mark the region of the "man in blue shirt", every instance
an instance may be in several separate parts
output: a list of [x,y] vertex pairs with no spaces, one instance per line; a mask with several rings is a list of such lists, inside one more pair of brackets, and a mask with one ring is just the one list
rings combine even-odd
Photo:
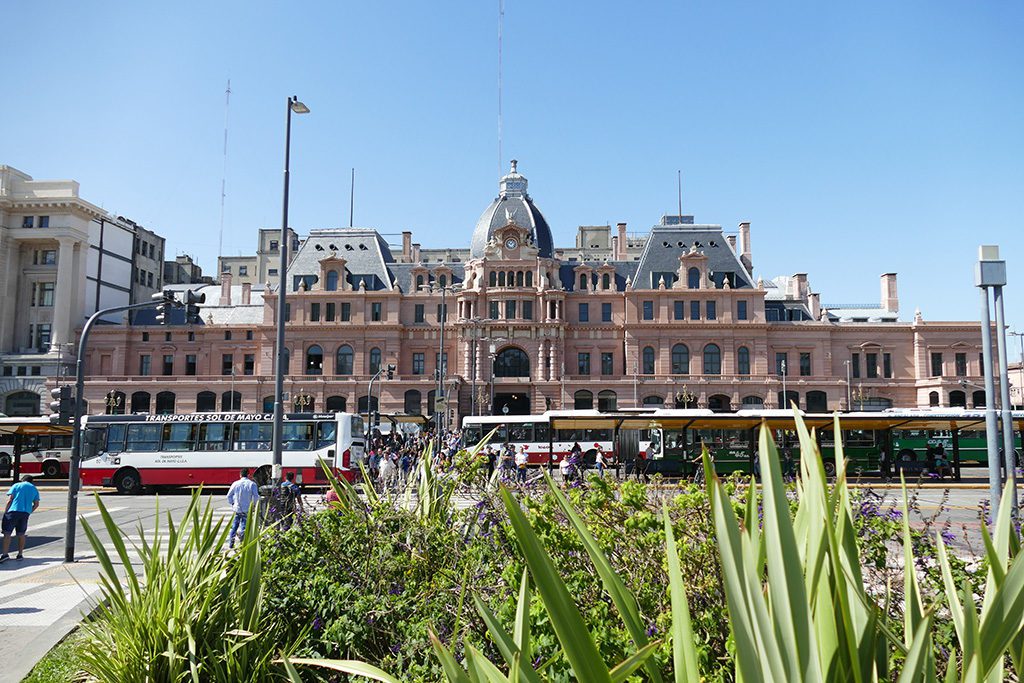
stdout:
[[229,548],[233,548],[235,542],[236,534],[241,541],[244,537],[247,518],[250,507],[258,500],[259,494],[257,485],[249,476],[249,468],[242,468],[240,472],[240,478],[231,485],[227,495],[227,501],[232,507],[234,513],[229,535]]
[[0,554],[0,563],[7,561],[9,557],[10,536],[12,532],[16,534],[18,539],[18,553],[15,559],[22,560],[25,544],[29,516],[38,507],[40,500],[38,489],[34,485],[32,476],[26,474],[21,477],[21,482],[12,486],[8,492],[8,498],[2,521],[2,554]]

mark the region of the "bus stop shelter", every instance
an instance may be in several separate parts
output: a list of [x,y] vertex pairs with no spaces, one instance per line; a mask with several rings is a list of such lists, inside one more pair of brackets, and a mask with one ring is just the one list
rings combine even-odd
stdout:
[[38,418],[6,418],[0,418],[0,435],[11,442],[12,448],[12,461],[5,473],[0,463],[0,479],[10,476],[12,482],[16,482],[20,478],[21,456],[24,451],[24,443],[27,437],[43,435],[59,434],[64,435],[70,434],[73,429],[69,426],[58,426],[50,423],[48,417]]

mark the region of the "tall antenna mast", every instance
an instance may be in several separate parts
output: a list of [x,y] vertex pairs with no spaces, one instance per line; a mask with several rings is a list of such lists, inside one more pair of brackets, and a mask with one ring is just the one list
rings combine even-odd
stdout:
[[681,190],[681,170],[677,170],[677,176],[678,210],[678,214],[680,223],[682,223],[682,213]]
[[503,171],[502,132],[502,53],[504,5],[503,0],[498,0],[499,17],[498,28],[498,171],[500,176]]
[[349,227],[352,228],[353,227],[354,205],[354,185],[355,171],[354,166],[351,171],[351,177],[350,200],[350,214]]
[[218,257],[223,256],[223,241],[226,191],[226,176],[228,145],[228,127],[229,103],[231,91],[230,88],[230,79],[228,79],[225,94],[225,122],[224,127],[222,181],[220,209],[220,221],[218,251]]

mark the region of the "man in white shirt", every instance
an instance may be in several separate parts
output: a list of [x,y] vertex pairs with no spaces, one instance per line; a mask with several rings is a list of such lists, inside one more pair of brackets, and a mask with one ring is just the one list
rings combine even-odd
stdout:
[[249,468],[242,468],[240,472],[240,478],[231,485],[227,495],[227,500],[234,512],[233,519],[229,534],[229,548],[233,548],[236,536],[236,531],[240,542],[244,537],[248,512],[253,504],[258,500],[259,494],[257,485],[249,476]]
[[525,483],[526,479],[528,459],[528,454],[525,446],[524,445],[515,457],[515,461],[518,471],[518,479],[521,483]]
[[595,444],[596,450],[595,463],[600,477],[604,477],[606,464],[605,455],[603,449],[599,444]]

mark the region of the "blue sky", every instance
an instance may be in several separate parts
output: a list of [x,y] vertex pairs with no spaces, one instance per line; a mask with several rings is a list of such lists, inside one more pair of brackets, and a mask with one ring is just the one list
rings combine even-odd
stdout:
[[[999,243],[1009,263],[1008,319],[1024,326],[1024,78],[1024,4],[1011,2],[705,3],[564,3],[506,0],[504,32],[504,160],[516,157],[560,244],[572,244],[577,225],[624,221],[640,232],[676,207],[676,170],[682,168],[684,212],[731,230],[742,220],[752,221],[755,272],[765,277],[805,271],[824,302],[877,302],[881,272],[898,271],[904,320],[920,307],[926,319],[970,320],[978,314],[971,269],[979,243]],[[87,199],[152,227],[168,237],[168,253],[188,252],[213,271],[218,242],[225,82],[232,83],[224,252],[253,252],[257,226],[280,226],[285,97],[296,93],[313,111],[294,123],[291,222],[297,230],[348,225],[350,168],[356,167],[355,223],[393,234],[409,228],[424,246],[466,246],[475,221],[495,193],[499,170],[496,138],[497,1],[443,3],[295,2],[5,2],[6,33],[5,106],[0,109],[0,160],[40,178],[75,178]]]

